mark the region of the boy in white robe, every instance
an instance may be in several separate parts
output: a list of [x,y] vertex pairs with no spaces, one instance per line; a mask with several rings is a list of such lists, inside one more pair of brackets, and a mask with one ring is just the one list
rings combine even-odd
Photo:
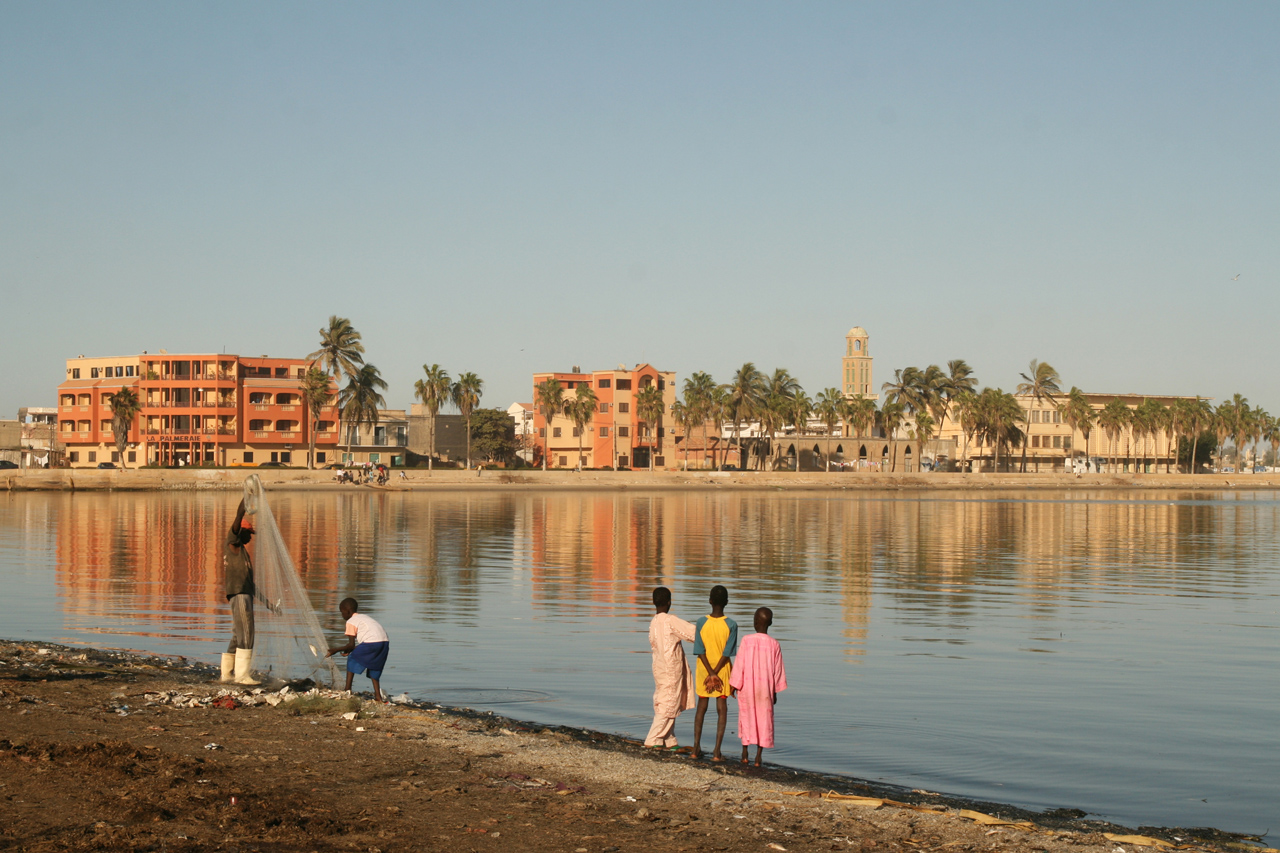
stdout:
[[656,612],[649,627],[649,637],[652,653],[652,669],[655,683],[653,724],[645,740],[645,747],[676,749],[677,741],[673,733],[676,718],[681,711],[694,708],[695,702],[692,675],[686,663],[682,641],[694,641],[694,629],[693,625],[669,613],[671,602],[671,591],[665,587],[658,587],[653,592],[652,597]]

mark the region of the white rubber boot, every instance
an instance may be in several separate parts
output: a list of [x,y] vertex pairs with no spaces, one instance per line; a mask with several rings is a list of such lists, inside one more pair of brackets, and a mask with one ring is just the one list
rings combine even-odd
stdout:
[[221,658],[221,671],[220,682],[231,682],[233,679],[233,674],[235,666],[236,655],[233,653],[222,653]]
[[235,663],[234,668],[236,675],[233,682],[243,685],[257,685],[261,683],[253,679],[251,666],[253,653],[252,649],[237,649],[235,655]]

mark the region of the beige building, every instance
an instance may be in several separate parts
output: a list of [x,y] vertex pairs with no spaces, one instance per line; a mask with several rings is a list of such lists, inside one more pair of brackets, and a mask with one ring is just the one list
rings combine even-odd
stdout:
[[851,398],[860,394],[869,399],[878,399],[878,394],[875,390],[873,374],[873,359],[869,350],[869,335],[863,327],[855,326],[846,335],[846,347],[842,365],[843,371],[842,389],[845,396]]
[[[1027,432],[1027,472],[1075,471],[1129,473],[1148,473],[1177,471],[1176,436],[1170,431],[1160,430],[1154,435],[1135,435],[1131,424],[1110,435],[1094,423],[1087,435],[1065,423],[1058,406],[1066,395],[1059,396],[1057,404],[1048,400],[1037,402],[1028,395],[1014,395],[1027,414],[1022,428]],[[975,471],[993,471],[995,450],[992,445],[968,436],[949,413],[939,431],[939,439],[955,441],[958,457],[951,463]],[[1119,399],[1131,410],[1152,399],[1166,407],[1179,400],[1207,398],[1129,394],[1086,393],[1085,397],[1096,415],[1111,401]],[[1023,448],[1001,448],[1000,471],[1020,471]]]

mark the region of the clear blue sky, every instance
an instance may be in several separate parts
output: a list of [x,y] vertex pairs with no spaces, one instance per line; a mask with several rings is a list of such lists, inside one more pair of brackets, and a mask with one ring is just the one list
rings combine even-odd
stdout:
[[897,368],[965,357],[983,383],[1011,389],[1032,357],[1054,364],[1066,384],[1101,391],[1246,397],[1280,415],[1276,331],[1280,315],[1280,3],[363,3],[10,3],[0,5],[0,272],[4,309],[0,418],[25,405],[53,405],[66,358],[160,349],[300,356],[312,350],[330,313],[350,317],[389,384],[388,404],[406,407],[424,361],[485,379],[484,406],[530,399],[531,372],[649,362],[684,377],[704,369],[723,382],[743,362],[790,369],[811,393],[839,383],[844,333],[855,324],[870,330],[878,384]]

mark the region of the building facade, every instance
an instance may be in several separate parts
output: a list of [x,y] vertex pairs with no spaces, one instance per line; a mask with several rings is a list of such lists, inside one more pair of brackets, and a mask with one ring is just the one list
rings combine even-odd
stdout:
[[[289,465],[306,465],[310,439],[315,436],[317,466],[332,462],[338,439],[337,405],[327,405],[313,422],[303,401],[301,381],[311,363],[301,358],[246,357],[226,354],[169,354],[163,351],[156,354],[93,358],[79,357],[67,360],[66,377],[58,388],[58,436],[70,467],[95,467],[102,463],[171,466],[199,465],[254,466],[267,462]],[[120,458],[112,426],[111,396],[125,387],[134,389],[142,409],[129,430],[125,460]]]
[[844,396],[850,398],[860,395],[869,399],[878,399],[878,393],[874,391],[873,360],[869,350],[869,335],[862,326],[854,326],[846,336],[846,346],[842,364],[843,376],[842,387]]
[[[540,465],[545,454],[548,468],[632,468],[667,468],[668,454],[674,447],[673,436],[668,436],[671,408],[675,401],[675,372],[660,371],[649,364],[639,364],[631,371],[620,365],[618,369],[588,372],[536,373],[533,378],[535,408],[533,425],[536,432],[535,464]],[[550,378],[560,382],[566,402],[574,398],[580,385],[585,385],[594,391],[597,401],[594,414],[581,433],[575,423],[561,410],[549,418],[537,403],[537,386]],[[636,405],[636,394],[652,384],[662,392],[663,414],[652,423],[641,421]]]

